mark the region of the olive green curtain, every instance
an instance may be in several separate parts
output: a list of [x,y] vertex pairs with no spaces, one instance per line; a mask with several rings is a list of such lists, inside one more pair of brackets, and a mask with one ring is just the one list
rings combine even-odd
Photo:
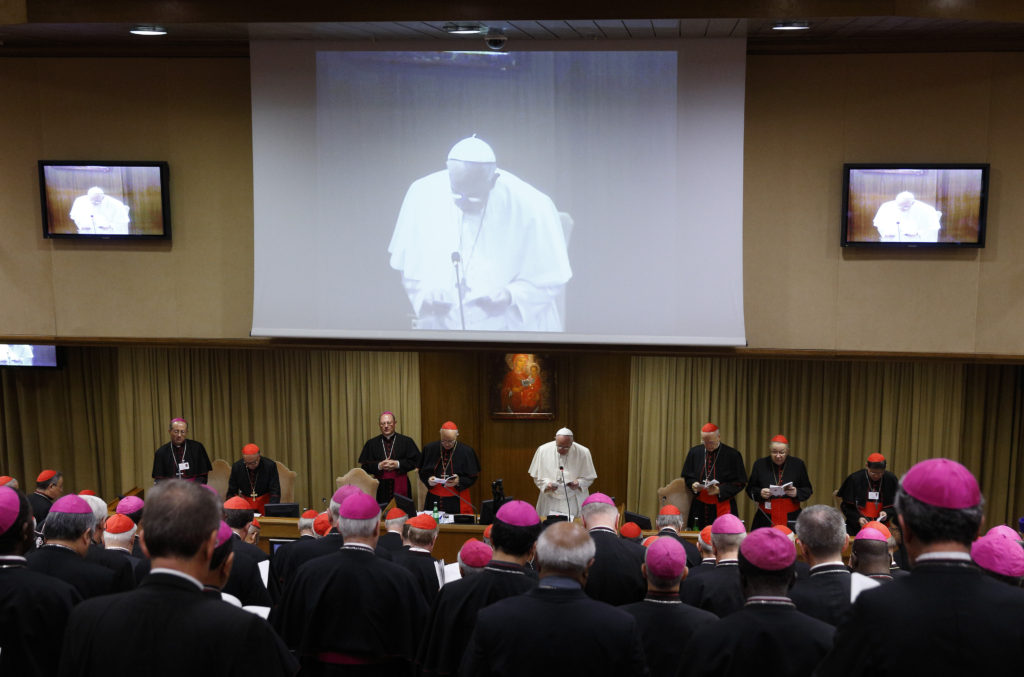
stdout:
[[3,372],[0,391],[0,460],[0,472],[18,477],[25,489],[43,466],[64,471],[68,490],[93,489],[108,499],[135,486],[150,487],[153,451],[167,440],[169,419],[181,416],[190,422],[190,436],[204,443],[211,457],[233,462],[246,442],[258,443],[264,454],[296,471],[296,502],[318,509],[334,490],[334,479],[354,466],[364,441],[378,432],[377,415],[387,408],[399,414],[404,432],[420,430],[418,358],[415,353],[294,350],[189,349],[124,347],[68,349],[64,369],[41,372],[25,370]]
[[[847,474],[863,466],[867,455],[878,450],[889,459],[889,468],[899,475],[919,460],[941,456],[961,461],[976,474],[986,497],[988,524],[1013,522],[1024,513],[1024,471],[1021,467],[1022,370],[1016,366],[939,362],[854,362],[683,357],[634,357],[632,362],[628,494],[630,508],[649,515],[657,511],[657,489],[679,476],[687,450],[699,441],[699,426],[711,420],[721,427],[722,442],[740,450],[749,469],[755,459],[767,455],[770,437],[781,433],[789,439],[792,454],[806,461],[815,493],[808,503],[834,503],[833,493]],[[738,499],[741,517],[750,521],[755,504],[743,494]]]

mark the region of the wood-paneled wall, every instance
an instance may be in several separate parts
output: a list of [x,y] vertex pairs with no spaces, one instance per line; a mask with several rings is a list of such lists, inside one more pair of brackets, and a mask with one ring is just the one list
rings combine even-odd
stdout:
[[542,443],[552,440],[557,429],[565,425],[574,431],[576,441],[591,449],[598,478],[591,490],[610,494],[620,503],[626,501],[630,372],[630,357],[622,354],[557,354],[557,408],[555,421],[510,421],[491,418],[488,398],[487,367],[491,354],[483,351],[420,352],[420,377],[422,429],[419,441],[424,444],[437,439],[441,424],[448,419],[456,422],[460,430],[460,439],[477,450],[482,469],[480,478],[471,490],[472,500],[476,506],[491,496],[490,485],[493,480],[502,478],[506,495],[534,503],[538,492],[527,472],[536,448]]

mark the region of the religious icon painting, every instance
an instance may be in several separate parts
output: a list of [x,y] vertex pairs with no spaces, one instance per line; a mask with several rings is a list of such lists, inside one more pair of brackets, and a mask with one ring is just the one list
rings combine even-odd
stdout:
[[492,419],[553,420],[555,416],[556,388],[556,371],[554,367],[554,358],[548,355],[521,353],[497,354],[492,358],[488,373]]

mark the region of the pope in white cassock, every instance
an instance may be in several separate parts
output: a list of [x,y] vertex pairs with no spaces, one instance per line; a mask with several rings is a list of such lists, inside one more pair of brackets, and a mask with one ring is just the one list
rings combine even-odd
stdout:
[[912,242],[937,242],[940,228],[941,212],[923,202],[916,200],[912,193],[904,191],[898,194],[894,200],[884,202],[879,208],[874,218],[873,223],[883,241]]
[[389,247],[391,267],[402,273],[403,283],[416,316],[413,328],[438,330],[565,331],[558,309],[558,299],[572,275],[559,213],[549,197],[511,173],[497,168],[495,156],[489,145],[474,136],[456,143],[448,155],[447,168],[414,181],[404,199]]
[[540,491],[536,507],[538,514],[544,517],[552,514],[569,515],[571,519],[577,515],[583,502],[589,495],[589,488],[597,477],[589,449],[574,442],[572,430],[562,427],[557,432],[553,441],[541,445],[536,451],[529,470],[530,475]]
[[109,235],[129,235],[129,207],[115,198],[106,195],[100,187],[94,186],[88,190],[86,195],[77,197],[73,203],[69,216],[75,222],[78,232],[84,234]]

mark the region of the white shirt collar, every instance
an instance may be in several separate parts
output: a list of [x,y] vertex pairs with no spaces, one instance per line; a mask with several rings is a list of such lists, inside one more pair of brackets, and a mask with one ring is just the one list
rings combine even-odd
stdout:
[[167,574],[179,577],[188,581],[195,585],[198,590],[202,591],[204,588],[203,584],[198,580],[190,575],[178,570],[161,567],[150,569],[150,573],[157,574]]

